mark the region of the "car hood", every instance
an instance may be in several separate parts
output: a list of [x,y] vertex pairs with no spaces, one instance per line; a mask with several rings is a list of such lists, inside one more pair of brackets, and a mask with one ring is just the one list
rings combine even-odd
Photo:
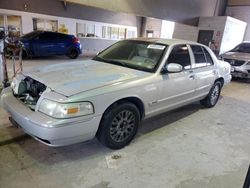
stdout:
[[234,52],[228,52],[222,55],[224,59],[225,58],[234,59],[238,60],[242,60],[246,61],[250,60],[250,53],[246,53]]
[[91,60],[85,60],[87,61],[82,61],[62,63],[54,65],[50,65],[37,68],[31,72],[23,73],[24,75],[32,78],[44,84],[53,90],[65,96],[69,96],[90,90],[115,84],[115,85],[120,84],[126,81],[142,78],[152,74],[141,71],[120,66],[110,64],[102,62]]

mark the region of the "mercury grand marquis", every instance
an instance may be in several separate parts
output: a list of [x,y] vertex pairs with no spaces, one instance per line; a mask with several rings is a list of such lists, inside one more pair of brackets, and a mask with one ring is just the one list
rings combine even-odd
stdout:
[[211,50],[203,45],[188,41],[173,39],[162,39],[152,38],[148,39],[139,38],[120,41],[102,51],[91,60],[61,63],[62,64],[43,66],[32,71],[18,74],[13,80],[10,87],[3,89],[1,96],[2,105],[10,115],[12,122],[18,124],[25,132],[46,145],[53,146],[62,146],[89,140],[96,136],[101,143],[112,149],[118,149],[127,145],[134,138],[141,120],[188,104],[197,101],[209,108],[215,106],[219,98],[222,87],[231,81],[230,65],[223,61],[218,60]]

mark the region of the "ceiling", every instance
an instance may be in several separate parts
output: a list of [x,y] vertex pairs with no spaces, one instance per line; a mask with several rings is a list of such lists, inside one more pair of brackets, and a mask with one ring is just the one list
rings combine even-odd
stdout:
[[[128,5],[127,1],[122,0],[118,0],[112,1],[116,3],[114,4],[119,4],[119,6],[118,7],[111,4],[106,0],[97,0],[93,1],[89,0],[60,0],[63,1],[66,3],[68,2],[78,4],[90,6],[108,9],[111,10],[117,9],[117,11],[121,11],[119,9],[125,10],[123,9],[129,6]],[[250,6],[250,0],[228,0],[228,6]]]
[[208,0],[210,1],[204,0],[171,0],[59,0],[64,2],[65,8],[67,8],[68,4],[78,4],[92,7],[99,8],[111,11],[132,14],[139,16],[154,17],[154,18],[165,19],[172,21],[194,25],[196,24],[198,17],[211,16],[218,16],[224,14],[226,3],[227,0]]
[[228,6],[250,6],[250,0],[228,0]]

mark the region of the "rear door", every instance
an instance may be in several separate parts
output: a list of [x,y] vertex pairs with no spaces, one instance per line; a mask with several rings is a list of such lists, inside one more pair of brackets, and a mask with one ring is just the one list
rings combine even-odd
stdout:
[[193,69],[195,76],[196,85],[196,89],[195,94],[197,97],[207,95],[215,80],[216,70],[215,70],[213,61],[211,56],[207,50],[203,47],[199,45],[190,45],[191,48],[193,53],[192,55],[193,55],[195,62],[194,69]]

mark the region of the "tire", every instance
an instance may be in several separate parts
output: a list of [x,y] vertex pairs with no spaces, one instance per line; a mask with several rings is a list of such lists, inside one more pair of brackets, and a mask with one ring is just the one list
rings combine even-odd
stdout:
[[208,108],[214,107],[217,103],[220,96],[222,84],[220,81],[216,81],[210,90],[208,95],[204,99],[200,101],[202,105],[203,105]]
[[110,108],[105,112],[100,125],[97,135],[98,140],[104,145],[112,149],[120,149],[124,147],[129,144],[136,134],[137,132],[138,127],[140,123],[140,113],[138,109],[133,103],[128,102],[125,102],[118,104]]
[[68,54],[68,57],[72,59],[76,59],[79,55],[78,51],[75,49],[71,49]]

